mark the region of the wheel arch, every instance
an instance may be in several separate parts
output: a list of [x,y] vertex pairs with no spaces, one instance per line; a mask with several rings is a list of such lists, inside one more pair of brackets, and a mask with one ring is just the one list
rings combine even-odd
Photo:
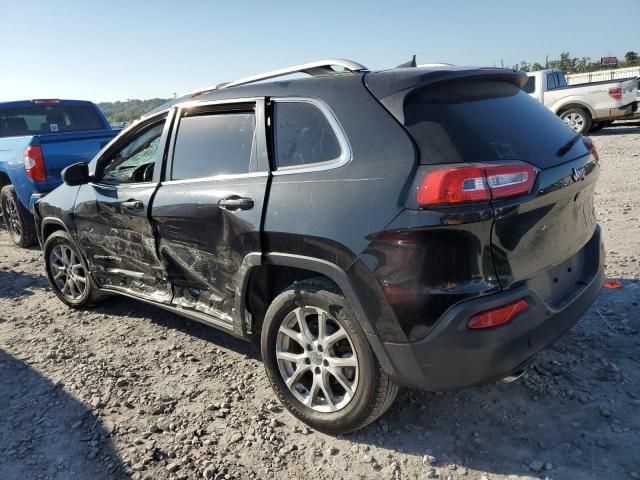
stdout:
[[564,112],[568,110],[576,108],[580,109],[585,110],[590,114],[593,120],[595,112],[590,105],[579,101],[572,101],[555,106],[554,107],[554,112],[559,116]]
[[[338,288],[348,301],[368,341],[384,370],[393,376],[394,372],[393,365],[373,325],[369,319],[350,282],[346,272],[339,267],[325,260],[293,254],[283,253],[274,253],[262,254],[255,252],[245,256],[241,265],[236,283],[235,302],[233,319],[235,332],[240,336],[245,337],[259,335],[259,323],[261,326],[262,318],[256,318],[252,311],[260,300],[260,292],[253,291],[265,286],[265,279],[274,279],[269,276],[274,271],[284,272],[278,269],[288,269],[286,273],[298,272],[300,278],[294,278],[294,281],[317,277],[323,277],[331,281]],[[279,292],[272,292],[271,296],[267,293],[265,299],[275,298]],[[265,312],[269,304],[264,300],[262,306]],[[278,283],[277,279],[273,285],[278,289]],[[291,283],[283,282],[284,288]],[[252,314],[247,317],[247,311]],[[291,279],[285,275],[284,279]]]
[[1,170],[0,171],[0,189],[5,186],[8,185],[12,185],[12,183],[11,179],[7,173]]

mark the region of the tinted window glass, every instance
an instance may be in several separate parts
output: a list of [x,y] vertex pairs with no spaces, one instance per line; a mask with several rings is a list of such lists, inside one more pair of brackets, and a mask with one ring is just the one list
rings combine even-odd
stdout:
[[137,134],[125,145],[101,164],[102,174],[98,176],[102,182],[111,184],[132,183],[151,181],[164,125],[164,121],[150,126]]
[[253,146],[255,127],[255,118],[254,113],[218,113],[183,117],[180,121],[174,151],[172,173],[172,179],[191,179],[207,177],[225,174],[239,174],[249,172],[251,155]]
[[588,153],[582,142],[576,142],[571,151],[560,160],[558,150],[574,136],[575,132],[549,110],[530,97],[517,86],[510,83],[495,81],[461,81],[444,83],[415,90],[406,97],[404,105],[405,124],[418,145],[422,163],[428,164],[462,162],[477,162],[494,160],[524,160],[542,168]]
[[528,79],[526,83],[522,88],[525,93],[533,93],[535,90],[535,77],[531,76],[533,77],[528,77]]
[[340,157],[341,151],[340,145],[333,129],[322,111],[314,105],[306,102],[276,102],[275,113],[275,119],[276,129],[275,134],[276,168],[299,166],[335,160]]
[[558,88],[563,87],[567,87],[566,78],[563,73],[556,73],[557,79],[556,78],[557,86]]
[[44,105],[35,104],[30,106],[17,108],[0,108],[0,137],[77,131],[102,129],[106,128],[98,114],[92,106],[86,105],[66,105],[62,104]]
[[557,86],[556,75],[553,73],[549,73],[551,74],[547,74],[547,90],[551,90],[557,88]]

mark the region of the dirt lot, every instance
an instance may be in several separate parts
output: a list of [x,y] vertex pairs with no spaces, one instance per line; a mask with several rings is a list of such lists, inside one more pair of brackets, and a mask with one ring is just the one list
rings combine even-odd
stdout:
[[498,384],[454,393],[436,394],[403,390],[393,408],[378,422],[355,434],[334,438],[313,432],[287,414],[275,403],[261,365],[250,345],[208,328],[134,301],[114,298],[93,311],[76,312],[66,308],[51,293],[44,278],[39,250],[18,250],[11,245],[7,233],[0,230],[0,479],[204,478],[327,479],[333,478],[570,479],[640,479],[640,281],[640,123],[632,122],[609,128],[594,136],[603,165],[597,200],[598,217],[604,228],[608,253],[607,276],[622,280],[622,289],[607,289],[577,326],[548,350],[539,355],[528,374],[513,385]]

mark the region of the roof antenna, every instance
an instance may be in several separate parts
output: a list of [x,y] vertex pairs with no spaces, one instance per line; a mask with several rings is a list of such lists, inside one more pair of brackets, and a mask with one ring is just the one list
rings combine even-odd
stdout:
[[395,68],[407,68],[416,67],[417,65],[416,59],[416,55],[413,55],[411,60],[408,62],[399,65]]

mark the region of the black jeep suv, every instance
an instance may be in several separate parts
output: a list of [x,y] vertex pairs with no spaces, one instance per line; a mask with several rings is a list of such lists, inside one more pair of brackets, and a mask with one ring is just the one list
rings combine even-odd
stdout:
[[[89,307],[107,294],[120,294],[144,301],[259,343],[267,375],[280,401],[294,415],[318,430],[335,434],[361,428],[379,417],[392,403],[400,385],[438,391],[476,385],[516,375],[534,355],[572,326],[595,299],[603,283],[603,248],[592,202],[599,165],[595,147],[521,90],[527,76],[511,70],[461,67],[403,68],[373,72],[352,61],[332,60],[302,65],[203,89],[178,99],[138,120],[104,148],[90,164],[75,164],[64,171],[65,184],[42,199],[36,206],[37,227],[49,280],[56,295],[70,307]],[[275,78],[297,72],[309,74],[307,78]]]

